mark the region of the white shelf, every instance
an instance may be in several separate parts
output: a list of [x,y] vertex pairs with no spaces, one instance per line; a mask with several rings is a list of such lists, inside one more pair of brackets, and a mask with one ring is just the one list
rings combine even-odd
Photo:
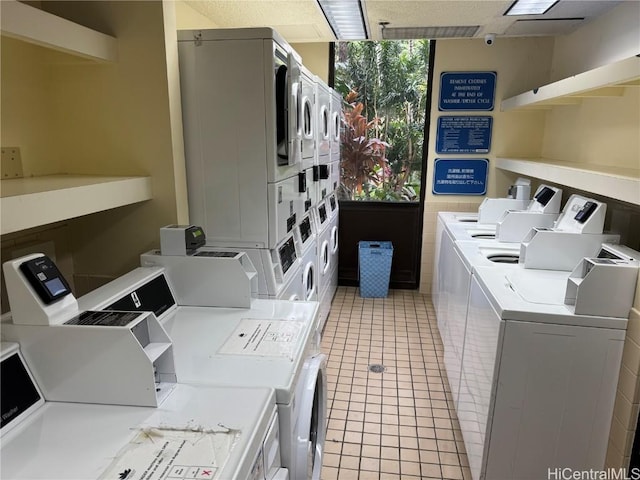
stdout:
[[117,59],[117,40],[113,37],[96,31],[44,11],[13,0],[2,0],[0,4],[0,27],[2,35],[67,53],[84,58],[101,61],[112,62]]
[[610,198],[630,203],[636,205],[640,205],[640,169],[579,164],[541,159],[496,158],[496,167],[511,172],[590,192]]
[[151,177],[120,177],[65,175],[50,175],[48,176],[2,180],[0,184],[0,234],[5,234],[123,206],[152,199]]
[[516,109],[535,108],[548,108],[556,105],[579,104],[582,98],[591,97],[601,97],[622,96],[625,88],[636,87],[640,86],[640,58],[635,56],[551,83],[510,98],[504,99],[501,103],[501,111],[507,111]]

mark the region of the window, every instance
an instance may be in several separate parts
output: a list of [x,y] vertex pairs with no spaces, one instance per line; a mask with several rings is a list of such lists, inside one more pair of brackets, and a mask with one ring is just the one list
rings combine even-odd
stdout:
[[341,143],[341,159],[342,181],[340,199],[420,202],[420,198],[424,127],[428,86],[427,79],[429,60],[429,40],[409,40],[405,41],[355,42],[338,42],[335,51],[335,88],[343,97],[343,125]]

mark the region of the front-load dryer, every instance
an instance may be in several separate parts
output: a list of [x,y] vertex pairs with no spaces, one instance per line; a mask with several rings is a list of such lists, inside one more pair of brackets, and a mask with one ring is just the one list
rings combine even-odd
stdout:
[[176,305],[171,286],[162,268],[146,268],[140,267],[78,299],[83,308],[154,311],[172,340],[177,375],[181,382],[205,385],[262,386],[275,388],[279,417],[282,464],[289,470],[290,478],[319,480],[326,429],[326,356],[317,352],[315,333],[318,311],[318,302],[297,302],[255,299],[250,308],[185,307]]
[[317,112],[317,147],[318,164],[328,164],[331,160],[331,93],[330,89],[323,80],[316,76],[317,96],[316,108]]
[[331,96],[331,127],[330,152],[331,162],[340,162],[341,140],[342,111],[343,101],[340,93],[330,88]]
[[[271,227],[279,221],[272,218],[286,200],[284,190],[281,195],[276,184],[299,175],[302,146],[300,56],[271,28],[234,29],[189,30],[178,32],[178,47],[190,220],[204,228],[212,244],[223,244],[259,248],[274,248],[281,238]],[[285,221],[295,214],[295,210],[285,215]]]
[[302,252],[301,267],[302,288],[304,293],[304,300],[310,301],[314,301],[318,299],[317,251],[315,227],[311,217],[311,212],[303,218],[297,229]]
[[301,100],[300,104],[301,112],[300,114],[302,126],[302,142],[301,171],[314,166],[316,154],[316,139],[317,135],[316,130],[317,121],[316,102],[316,91],[315,76],[305,67],[301,65]]
[[179,384],[158,408],[146,407],[44,401],[38,386],[19,352],[17,344],[2,343],[1,370],[2,419],[0,457],[3,478],[18,480],[82,480],[97,478],[136,480],[184,479],[253,480],[270,480],[292,478],[280,465],[279,425],[274,390],[266,387],[220,387]]

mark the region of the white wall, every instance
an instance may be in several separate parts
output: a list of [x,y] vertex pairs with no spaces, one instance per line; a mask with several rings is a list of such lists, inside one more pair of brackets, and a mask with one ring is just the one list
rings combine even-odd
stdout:
[[303,64],[313,73],[321,78],[324,82],[328,84],[329,58],[329,43],[298,43],[290,45],[301,55]]
[[[522,113],[514,112],[504,113],[500,111],[500,100],[547,82],[550,72],[553,38],[499,38],[491,48],[485,45],[483,39],[457,40],[440,40],[436,42],[436,50],[431,118],[428,150],[426,183],[422,188],[426,189],[420,289],[423,293],[430,293],[433,264],[434,236],[437,212],[450,210],[459,211],[474,211],[484,196],[456,196],[432,194],[434,162],[435,158],[488,158],[490,163],[487,196],[503,196],[514,177],[493,167],[494,158],[502,156],[536,157],[540,155],[544,130],[544,113]],[[437,119],[440,114],[449,115],[455,112],[438,112],[440,84],[440,74],[446,71],[497,71],[497,79],[494,110],[490,114],[493,118],[492,143],[490,153],[485,155],[439,155],[435,153]],[[477,112],[463,112],[470,115]]]
[[51,52],[42,53],[40,48],[2,38],[2,145],[21,146],[26,174],[66,173],[108,175],[149,175],[152,179],[153,198],[149,201],[87,216],[66,222],[64,236],[27,231],[11,236],[11,248],[18,248],[42,240],[67,238],[64,252],[71,251],[75,276],[105,278],[122,274],[139,264],[139,254],[159,244],[159,227],[172,223],[187,223],[188,216],[177,64],[176,28],[170,3],[144,1],[102,2],[43,2],[43,7],[55,14],[116,37],[118,45],[118,60],[111,64],[79,61]]

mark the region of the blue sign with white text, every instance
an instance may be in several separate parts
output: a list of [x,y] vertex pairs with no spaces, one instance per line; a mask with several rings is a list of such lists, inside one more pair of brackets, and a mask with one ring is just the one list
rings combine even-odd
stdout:
[[492,122],[493,118],[490,116],[440,116],[438,119],[436,143],[436,153],[440,154],[479,153],[489,153],[491,142]]
[[486,195],[486,189],[489,159],[445,159],[437,158],[434,163],[433,194],[448,195]]
[[494,108],[494,103],[497,72],[441,72],[439,111],[492,111]]

